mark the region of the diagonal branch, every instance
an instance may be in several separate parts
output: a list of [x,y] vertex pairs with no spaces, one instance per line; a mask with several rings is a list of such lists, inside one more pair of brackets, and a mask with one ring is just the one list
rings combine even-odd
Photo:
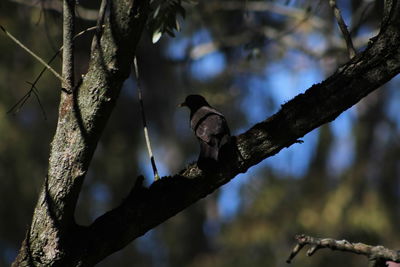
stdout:
[[61,75],[50,66],[41,58],[37,55],[31,50],[23,44],[15,37],[10,33],[2,26],[0,25],[1,30],[12,40],[18,45],[32,56],[37,60],[43,65],[44,65],[46,69],[50,70],[60,81],[63,81],[63,79]]
[[143,177],[138,179],[132,191],[121,205],[100,217],[89,227],[86,247],[91,255],[98,255],[91,260],[97,262],[112,253],[120,249],[133,240],[212,192],[238,175],[266,158],[274,155],[284,148],[291,146],[300,138],[314,129],[324,124],[332,121],[343,112],[388,81],[400,72],[400,52],[398,48],[400,44],[400,5],[397,1],[393,8],[397,10],[387,25],[383,27],[373,43],[363,52],[357,55],[330,77],[321,83],[314,85],[305,92],[282,106],[281,110],[269,118],[255,125],[244,133],[236,137],[237,146],[241,156],[228,162],[214,173],[205,173],[198,169],[195,164],[189,166],[178,174],[168,177],[164,177],[147,188],[142,186]]
[[137,62],[137,58],[135,55],[133,65],[135,77],[137,84],[138,95],[140,106],[140,110],[142,119],[144,135],[146,144],[152,168],[153,169],[154,179],[156,181],[160,179],[156,165],[155,159],[152,151],[151,144],[148,131],[147,122],[145,114],[144,104],[141,84],[140,81],[139,71]]
[[290,263],[293,259],[301,250],[301,249],[307,245],[311,246],[307,253],[308,256],[312,256],[318,249],[328,248],[335,251],[335,250],[353,253],[367,256],[372,266],[376,267],[380,267],[387,266],[385,262],[390,261],[400,263],[400,252],[398,251],[388,249],[382,246],[373,246],[361,243],[352,243],[346,240],[337,240],[329,238],[317,238],[309,236],[303,234],[295,237],[297,241],[296,245],[292,251],[286,263]]

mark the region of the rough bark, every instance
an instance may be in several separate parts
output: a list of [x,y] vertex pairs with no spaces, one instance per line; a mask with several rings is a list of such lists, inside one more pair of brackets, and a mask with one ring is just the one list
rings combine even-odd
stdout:
[[105,28],[95,39],[92,51],[88,72],[72,91],[62,89],[59,111],[59,117],[56,132],[51,145],[48,174],[36,205],[31,225],[15,262],[13,266],[78,266],[82,260],[91,261],[83,258],[83,248],[79,245],[83,236],[83,228],[74,223],[74,212],[81,186],[99,138],[115,104],[124,81],[130,73],[130,65],[133,59],[135,48],[145,24],[148,11],[148,0],[127,1],[123,0],[114,0],[108,2],[110,12],[105,21]]
[[142,186],[143,177],[140,177],[129,195],[120,206],[98,218],[91,226],[85,227],[76,225],[73,218],[75,206],[80,189],[98,140],[106,122],[113,108],[123,82],[128,75],[134,51],[146,18],[148,1],[120,1],[109,1],[111,13],[107,20],[101,39],[95,39],[88,73],[72,94],[62,93],[57,129],[51,148],[48,174],[37,204],[29,231],[14,266],[92,266],[114,252],[124,247],[130,242],[229,181],[238,174],[257,164],[264,159],[297,142],[299,138],[316,128],[335,119],[338,115],[355,104],[364,97],[384,84],[400,72],[400,4],[396,1],[389,1],[392,5],[382,24],[380,33],[369,45],[365,51],[357,55],[326,80],[313,86],[284,105],[279,112],[235,138],[240,156],[232,159],[215,172],[205,173],[198,169],[196,165],[191,165],[178,174],[168,177],[164,177],[147,188]]

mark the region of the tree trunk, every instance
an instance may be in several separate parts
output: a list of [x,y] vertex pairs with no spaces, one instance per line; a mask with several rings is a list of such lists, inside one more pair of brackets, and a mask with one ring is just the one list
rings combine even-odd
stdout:
[[13,266],[89,266],[94,264],[93,257],[86,253],[87,249],[80,245],[85,237],[85,228],[77,225],[74,221],[74,211],[83,181],[100,136],[115,104],[124,80],[128,77],[136,46],[139,40],[145,24],[148,10],[148,0],[137,0],[133,1],[115,0],[108,2],[110,13],[106,18],[104,30],[99,31],[94,40],[88,72],[72,91],[62,89],[59,110],[59,117],[56,132],[51,145],[48,173],[37,203],[31,224],[18,256]]

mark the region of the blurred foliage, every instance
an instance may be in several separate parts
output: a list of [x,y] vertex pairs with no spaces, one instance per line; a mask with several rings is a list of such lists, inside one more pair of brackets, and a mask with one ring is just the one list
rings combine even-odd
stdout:
[[[398,222],[400,218],[399,157],[400,153],[399,130],[399,79],[395,79],[383,88],[369,96],[330,125],[326,125],[304,138],[305,143],[293,146],[260,164],[210,196],[161,225],[127,247],[103,261],[99,266],[285,266],[285,261],[294,244],[294,236],[299,233],[383,245],[395,249],[400,246]],[[189,128],[188,113],[175,107],[189,93],[203,94],[209,101],[226,115],[233,133],[237,134],[277,111],[284,102],[330,74],[347,59],[346,49],[326,1],[289,0],[263,1],[239,1],[201,0],[182,9],[182,1],[153,1],[152,25],[138,47],[138,59],[144,93],[145,107],[156,159],[161,175],[172,175],[197,158],[198,146]],[[49,72],[43,76],[37,86],[47,117],[46,121],[35,98],[31,97],[21,109],[6,113],[30,88],[26,81],[32,82],[43,67],[4,36],[0,35],[0,197],[0,266],[8,266],[15,256],[28,225],[46,170],[50,141],[55,131],[60,84]],[[135,81],[130,77],[125,84],[118,103],[98,146],[80,198],[75,217],[78,223],[88,225],[99,215],[120,203],[132,186],[137,175],[144,174],[151,180],[151,170],[146,153],[140,118]],[[0,2],[0,21],[5,28],[45,59],[49,59],[61,45],[61,18],[58,12],[28,6],[8,0]],[[382,1],[338,1],[357,48],[361,49],[378,28],[382,10]],[[363,266],[367,261],[362,257],[336,252],[320,251],[310,259],[301,254],[293,261],[292,266]],[[92,32],[76,40],[76,76],[86,73]],[[154,46],[151,39],[156,31],[171,33],[178,29],[177,18],[187,13],[176,38],[163,37]],[[94,21],[77,20],[77,32],[94,25]],[[98,1],[79,1],[82,8],[98,8]],[[52,66],[60,70],[59,58]]]

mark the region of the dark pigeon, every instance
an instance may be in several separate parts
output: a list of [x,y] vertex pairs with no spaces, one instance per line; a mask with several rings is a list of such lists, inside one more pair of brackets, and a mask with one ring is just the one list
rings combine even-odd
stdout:
[[205,98],[199,95],[189,95],[180,106],[187,106],[190,110],[190,125],[200,143],[200,153],[198,163],[199,168],[204,169],[215,169],[222,158],[224,153],[223,154],[224,147],[230,143],[231,139],[230,131],[225,118],[220,112],[211,107],[205,99]]

